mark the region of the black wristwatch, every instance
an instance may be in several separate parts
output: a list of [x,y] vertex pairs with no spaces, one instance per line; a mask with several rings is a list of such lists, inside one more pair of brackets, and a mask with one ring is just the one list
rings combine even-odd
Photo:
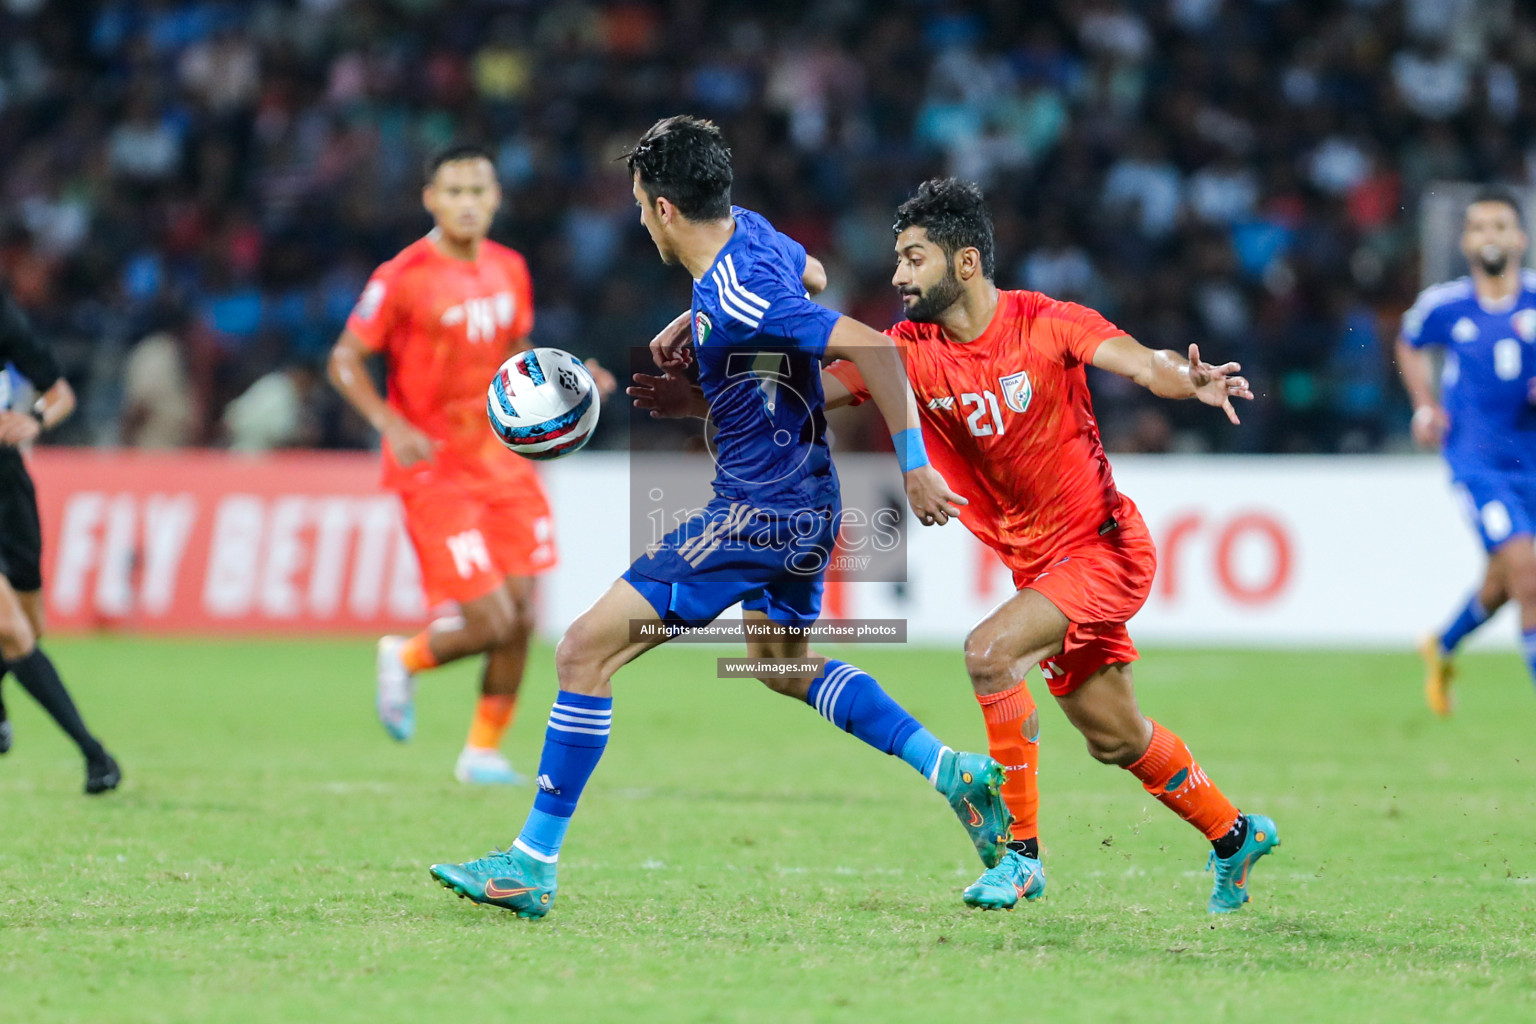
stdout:
[[31,412],[32,416],[38,424],[40,430],[46,429],[47,425],[45,421],[44,400],[40,398],[32,405]]

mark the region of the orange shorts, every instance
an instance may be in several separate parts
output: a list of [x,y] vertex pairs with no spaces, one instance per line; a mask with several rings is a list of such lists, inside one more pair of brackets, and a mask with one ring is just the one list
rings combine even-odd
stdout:
[[463,603],[491,592],[510,576],[531,576],[550,569],[558,561],[548,500],[537,477],[531,473],[525,478],[506,485],[468,484],[452,479],[422,480],[400,490],[406,527],[416,552],[429,608],[450,600]]
[[1103,666],[1134,661],[1139,655],[1124,624],[1141,608],[1149,595],[1156,569],[1156,551],[1150,534],[1137,509],[1127,499],[1116,512],[1117,528],[1083,545],[1062,552],[1048,568],[1030,578],[1016,570],[1014,580],[1016,588],[1036,590],[1053,603],[1070,620],[1062,653],[1041,662],[1041,669],[1053,696],[1070,694]]

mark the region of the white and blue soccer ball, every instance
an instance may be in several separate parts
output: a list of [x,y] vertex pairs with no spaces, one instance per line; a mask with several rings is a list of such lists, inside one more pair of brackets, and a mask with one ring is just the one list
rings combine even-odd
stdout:
[[555,348],[536,348],[516,354],[502,365],[488,388],[488,415],[493,432],[508,449],[532,460],[552,460],[575,452],[586,444],[599,421],[600,401],[597,385],[588,369],[571,354]]

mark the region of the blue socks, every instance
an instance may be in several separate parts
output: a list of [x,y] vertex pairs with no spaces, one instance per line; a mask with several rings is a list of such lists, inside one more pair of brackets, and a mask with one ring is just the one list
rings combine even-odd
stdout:
[[[551,710],[537,777],[538,792],[532,809],[512,847],[542,863],[554,864],[582,792],[603,754],[611,728],[612,698],[589,696],[560,690]],[[868,674],[844,662],[828,660],[823,675],[812,682],[805,700],[832,723],[885,753],[899,757],[936,785],[946,747],[896,702]]]
[[1522,631],[1522,642],[1523,654],[1529,670],[1534,680],[1536,680],[1536,628]]
[[568,826],[583,790],[603,753],[611,727],[612,698],[582,695],[560,690],[551,711],[537,777],[538,792],[525,825],[513,845],[519,851],[544,863],[555,863]]
[[904,744],[898,756],[925,777],[933,785],[938,789],[938,776],[944,752],[950,750],[936,736],[924,727],[919,726],[918,730],[912,734]]
[[837,660],[827,660],[822,676],[812,682],[805,700],[828,721],[880,751],[899,757],[936,785],[939,766],[946,747],[882,689],[873,677],[854,666]]
[[1480,601],[1478,596],[1476,592],[1469,597],[1467,602],[1447,629],[1439,637],[1440,652],[1444,655],[1450,655],[1463,639],[1487,621],[1489,614]]

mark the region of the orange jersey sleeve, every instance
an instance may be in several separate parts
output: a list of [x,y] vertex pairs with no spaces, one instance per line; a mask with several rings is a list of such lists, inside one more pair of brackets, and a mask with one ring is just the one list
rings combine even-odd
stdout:
[[856,365],[850,361],[839,359],[825,365],[822,369],[833,376],[847,388],[852,396],[851,405],[861,405],[870,398],[870,392]]
[[346,322],[346,329],[358,337],[370,351],[383,351],[387,346],[391,331],[395,329],[401,318],[401,312],[405,305],[401,293],[398,260],[392,260],[380,266],[374,271]]
[[1065,365],[1090,364],[1098,348],[1105,340],[1127,334],[1093,309],[1071,302],[1052,299],[1039,295],[1041,302],[1034,315],[1036,324],[1045,328],[1044,341],[1060,355]]

